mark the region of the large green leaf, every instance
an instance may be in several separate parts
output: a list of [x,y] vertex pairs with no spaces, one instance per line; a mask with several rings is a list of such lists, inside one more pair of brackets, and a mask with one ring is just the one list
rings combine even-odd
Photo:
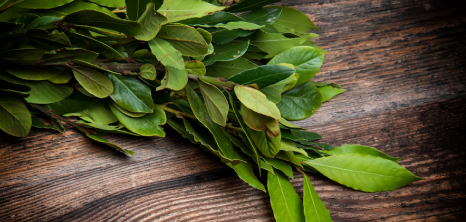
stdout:
[[269,164],[275,168],[281,170],[287,176],[291,178],[293,178],[293,171],[291,166],[287,163],[283,161],[276,158],[260,157],[268,164]]
[[257,67],[246,70],[228,78],[228,80],[236,83],[244,85],[251,84],[257,84],[260,89],[265,87],[276,83],[287,78],[292,75],[295,71],[290,68],[278,65],[265,65]]
[[82,67],[74,67],[73,72],[74,76],[84,89],[93,95],[99,98],[105,98],[109,96],[113,92],[114,88],[112,82],[108,77],[96,70],[91,68],[80,66]]
[[319,134],[311,132],[300,130],[294,129],[292,129],[290,130],[293,135],[299,138],[303,139],[307,141],[311,141],[318,140],[322,138]]
[[130,117],[132,117],[136,118],[141,117],[147,114],[147,113],[132,112],[127,110],[120,106],[112,100],[111,102],[113,105],[114,106],[121,112],[126,115]]
[[276,105],[268,100],[267,100],[266,96],[259,91],[253,88],[240,85],[235,85],[234,90],[236,95],[243,105],[255,112],[271,117],[275,119],[280,119],[280,112]]
[[164,77],[161,82],[161,86],[157,87],[157,90],[161,90],[167,88],[169,88],[175,90],[180,90],[184,88],[188,81],[188,74],[185,68],[181,70],[170,66],[166,66],[166,72]]
[[263,51],[267,53],[266,58],[270,58],[274,56],[295,46],[299,46],[301,44],[306,41],[307,38],[288,38],[281,34],[268,33],[261,31],[257,31],[251,36],[250,44],[257,46]]
[[157,10],[162,5],[163,1],[164,0],[126,0],[126,7],[127,15],[130,20],[137,21],[140,17],[145,11],[148,4],[151,3],[155,4],[155,9]]
[[290,120],[299,120],[307,118],[311,116],[320,106],[322,102],[322,97],[317,89],[314,85],[307,81],[306,83],[299,85],[288,91],[282,94],[281,101],[277,106],[281,113],[283,118]]
[[242,57],[236,59],[231,61],[221,62],[215,62],[215,63],[211,65],[206,67],[206,76],[221,77],[227,79],[230,77],[235,75],[243,71],[253,68],[257,67],[257,65],[249,60]]
[[184,69],[185,67],[181,52],[176,49],[167,41],[163,39],[158,38],[154,38],[154,39],[148,42],[149,46],[152,52],[157,58],[164,66],[170,66],[174,68],[180,69]]
[[280,151],[281,147],[281,138],[280,134],[275,137],[269,137],[265,131],[259,132],[261,131],[256,131],[249,128],[247,128],[247,132],[251,137],[254,142],[257,148],[264,156],[272,158]]
[[213,54],[206,57],[202,62],[207,66],[211,65],[212,64],[217,61],[227,61],[234,60],[242,56],[246,51],[249,45],[249,41],[245,41],[247,42],[243,42],[235,43],[236,42],[217,45],[215,46],[215,50]]
[[230,42],[239,37],[243,37],[251,35],[255,31],[251,30],[244,30],[240,29],[230,30],[223,28],[207,28],[209,29],[205,29],[212,35],[212,41],[218,44],[222,44]]
[[165,24],[167,20],[168,19],[161,14],[156,11],[154,3],[148,3],[145,11],[138,20],[138,22],[142,24],[142,32],[135,36],[135,39],[146,41],[152,40],[157,34],[161,28],[163,24]]
[[277,170],[275,175],[268,173],[267,185],[269,193],[274,216],[277,222],[303,222],[305,221],[303,209],[303,205],[299,196],[294,189],[292,185],[284,174]]
[[26,106],[21,100],[15,97],[10,97],[0,96],[0,129],[9,134],[15,136],[20,137],[24,137],[28,134],[32,124],[31,114]]
[[263,8],[250,11],[240,15],[240,17],[249,22],[252,22],[259,25],[270,25],[275,22],[275,20],[279,18],[280,14],[281,14],[282,8],[281,7],[279,8]]
[[338,147],[336,147],[333,149],[329,151],[323,151],[326,153],[332,155],[339,155],[346,154],[355,153],[363,155],[377,156],[386,159],[391,160],[396,162],[400,160],[400,158],[390,156],[374,148],[366,146],[359,145],[357,144],[348,144]]
[[295,87],[294,86],[298,79],[296,74],[293,74],[287,78],[280,81],[274,84],[273,84],[261,89],[261,92],[265,94],[268,100],[272,101],[276,104],[280,102],[281,100],[281,94],[285,91],[293,87]]
[[91,9],[85,9],[87,10],[82,10],[66,15],[63,19],[64,22],[72,23],[76,24],[85,25],[102,28],[113,30],[123,33],[129,36],[135,36],[139,34],[142,30],[142,26],[139,22],[125,20],[113,17],[109,15],[99,11]]
[[375,156],[356,154],[343,154],[310,160],[302,163],[314,168],[327,177],[339,183],[357,190],[368,192],[377,192],[393,190],[406,185],[410,183],[421,179],[393,161]]
[[64,71],[50,67],[32,66],[12,66],[10,67],[6,67],[5,70],[9,73],[21,79],[30,80],[45,80],[59,75]]
[[278,120],[275,119],[267,116],[265,116],[255,112],[243,105],[241,105],[241,113],[243,117],[244,122],[252,129],[256,131],[266,131],[268,136],[273,137],[274,137],[278,136],[280,132],[280,128]]
[[236,159],[233,152],[233,146],[229,139],[225,134],[224,130],[219,125],[212,121],[209,115],[206,107],[203,102],[193,88],[189,84],[185,86],[190,106],[193,112],[196,117],[212,134],[221,152],[224,156],[230,160]]
[[183,55],[196,57],[197,56],[201,56],[207,53],[209,47],[204,38],[195,28],[189,26],[183,25],[164,25],[160,30],[157,37],[165,40],[171,44],[174,48],[180,51]]
[[193,18],[197,18],[202,17],[210,13],[222,10],[225,7],[220,7],[213,5],[201,0],[185,0],[181,1],[177,0],[164,0],[163,5],[159,8],[158,12],[162,13],[163,15],[167,17],[168,21],[166,21],[171,23],[187,19]]
[[90,134],[86,134],[88,137],[96,141],[100,142],[117,150],[123,153],[133,156],[134,154],[134,152],[126,149],[124,149],[113,143],[109,142],[101,137],[97,135]]
[[24,1],[23,1],[19,4],[17,6],[22,8],[37,9],[50,9],[58,7],[64,5],[73,1],[74,0],[26,0]]
[[312,222],[310,221],[321,222],[332,222],[329,212],[325,205],[321,200],[318,195],[318,194],[313,187],[307,175],[303,173],[303,177],[304,182],[303,189],[303,196],[304,214],[307,221]]
[[263,27],[262,25],[256,25],[258,24],[242,21],[233,21],[225,24],[221,23],[213,25],[200,25],[198,26],[204,27],[208,27],[223,28],[229,30],[241,29],[244,30],[255,30],[259,29]]
[[229,106],[228,102],[222,92],[216,87],[210,84],[200,81],[199,84],[202,95],[209,115],[213,121],[221,126],[226,126],[227,117]]
[[99,100],[92,98],[88,97],[84,95],[78,91],[74,91],[69,97],[58,102],[53,103],[46,105],[43,106],[46,108],[52,110],[55,114],[60,115],[66,114],[69,113],[75,113],[86,109],[97,102]]
[[300,11],[296,9],[287,7],[284,7],[280,16],[272,25],[279,31],[283,33],[287,33],[302,34],[307,33],[310,29],[314,29],[319,30],[312,22],[307,15]]
[[54,63],[57,62],[66,62],[77,59],[82,60],[87,62],[91,62],[95,60],[98,56],[100,54],[85,49],[75,48],[65,48],[58,51],[54,51],[54,53],[48,53],[44,55],[42,59],[44,64],[46,64],[50,62]]
[[226,11],[231,12],[240,12],[252,10],[261,8],[266,5],[280,1],[281,0],[243,0],[243,1],[226,9]]
[[107,77],[111,80],[114,88],[113,92],[110,96],[118,105],[127,110],[131,112],[136,112],[151,113],[154,108],[154,104],[152,100],[151,91],[150,87],[146,84],[134,76],[130,76],[114,75],[106,72]]
[[115,107],[112,105],[110,105],[111,110],[121,123],[128,129],[133,132],[143,136],[154,136],[165,137],[165,133],[161,125],[166,124],[166,115],[164,110],[159,106],[155,106],[153,113],[148,114],[138,118],[129,117],[121,112]]
[[90,0],[90,1],[103,6],[110,7],[121,7],[125,6],[125,0]]
[[74,1],[68,4],[59,7],[46,10],[34,10],[34,13],[36,13],[42,16],[51,16],[60,17],[65,16],[71,13],[85,9],[91,9],[99,11],[104,13],[113,17],[117,17],[117,15],[116,15],[106,8],[105,7],[101,7],[93,3],[82,1],[84,0],[74,0]]
[[318,89],[323,98],[323,102],[325,102],[331,99],[335,96],[346,91],[345,89],[335,88],[331,86],[325,86],[321,87],[318,87]]
[[250,185],[255,188],[263,191],[266,192],[265,188],[261,182],[259,181],[255,175],[251,164],[247,163],[240,163],[234,166],[231,166],[231,164],[227,164],[232,168],[233,168],[241,179],[246,182]]
[[212,14],[208,15],[198,18],[194,18],[183,20],[178,23],[180,23],[193,26],[200,25],[214,25],[220,23],[226,23],[232,21],[243,21],[243,19],[231,13],[223,11],[219,11]]
[[103,125],[114,123],[118,121],[116,117],[112,112],[109,107],[107,101],[103,100],[97,100],[99,101],[88,107],[88,108],[75,113],[72,113],[64,114],[64,116],[76,116],[88,122],[90,122],[94,124]]
[[286,151],[299,153],[307,157],[308,155],[306,151],[297,147],[293,141],[286,139],[282,138],[281,143],[281,148],[280,150]]
[[4,80],[18,84],[25,85],[29,86],[31,89],[29,93],[29,97],[25,98],[27,102],[39,104],[48,104],[60,101],[72,94],[73,88],[66,85],[61,85],[53,84],[48,81],[29,81],[20,79],[10,75],[0,70],[0,79],[4,79]]
[[[142,49],[135,51],[131,56],[132,58],[141,63],[157,63],[158,61],[155,55],[147,49]],[[151,49],[152,52],[153,50],[154,45],[155,47],[155,43],[150,43],[153,41],[149,41],[149,45]],[[179,53],[180,63],[182,60],[181,61],[182,56],[181,53],[177,52]],[[176,50],[172,47],[170,47],[174,50]],[[163,63],[161,63],[165,65],[167,64]],[[157,49],[155,48],[154,48],[155,51]],[[154,40],[154,42],[156,38],[157,39],[156,37]],[[181,64],[180,67],[182,67]]]
[[323,63],[325,54],[315,48],[307,46],[296,46],[285,51],[277,55],[271,60],[269,61],[268,65],[274,65],[282,63],[294,64],[296,72],[299,76],[298,82],[296,84],[298,85],[306,82],[310,80],[319,70]]

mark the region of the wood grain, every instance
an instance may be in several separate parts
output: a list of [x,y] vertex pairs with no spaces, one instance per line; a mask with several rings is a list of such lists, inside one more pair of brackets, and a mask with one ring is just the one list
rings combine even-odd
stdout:
[[[426,0],[287,0],[280,3],[286,3],[308,14],[320,28],[317,44],[330,51],[319,74],[315,77],[316,81],[337,82],[347,89],[345,93],[326,103],[309,119],[297,122],[301,126],[323,135],[323,141],[335,145],[350,143],[365,144],[402,158],[399,163],[417,175],[426,179],[394,191],[373,193],[363,193],[346,188],[320,176],[310,175],[312,183],[336,221],[461,221],[466,213],[466,178],[466,136],[466,62],[466,1]],[[112,136],[110,140],[137,153],[130,158],[85,138],[73,129],[69,128],[64,134],[34,129],[27,138],[14,138],[0,133],[0,221],[274,221],[267,195],[252,188],[237,178],[234,172],[212,156],[186,141],[180,140],[176,132],[168,131],[166,138],[135,138],[127,136]],[[293,184],[301,195],[302,177],[296,174]]]

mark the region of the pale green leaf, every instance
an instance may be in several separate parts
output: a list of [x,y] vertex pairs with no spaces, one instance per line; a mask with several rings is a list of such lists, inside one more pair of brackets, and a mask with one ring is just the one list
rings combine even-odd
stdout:
[[324,203],[320,199],[318,194],[313,187],[307,175],[303,173],[303,177],[304,182],[303,189],[303,197],[304,213],[306,221],[311,222],[332,222],[329,212]]
[[222,10],[225,7],[220,7],[213,5],[201,0],[185,0],[181,1],[177,0],[164,0],[163,5],[159,8],[158,12],[163,14],[169,20],[166,22],[174,23],[172,22],[180,21],[185,19],[202,17],[210,13]]
[[267,100],[266,96],[259,91],[253,88],[240,85],[236,85],[234,88],[235,93],[240,101],[244,105],[255,112],[271,117],[275,119],[280,119],[280,112],[275,104]]
[[391,160],[396,162],[400,160],[400,158],[390,156],[374,148],[366,146],[364,146],[356,144],[348,144],[338,147],[336,147],[333,149],[329,151],[323,151],[326,153],[332,155],[337,155],[355,153],[363,155],[367,155],[376,156],[386,159]]
[[322,86],[324,87],[319,87],[317,88],[322,96],[322,102],[325,102],[331,99],[335,96],[346,91],[345,89],[333,88],[335,87],[329,86]]
[[94,140],[102,143],[119,151],[126,154],[133,156],[134,154],[134,152],[126,149],[124,149],[113,143],[109,142],[101,137],[100,137],[96,135],[91,134],[87,134],[85,135]]
[[256,131],[266,131],[268,136],[273,137],[277,137],[280,133],[280,128],[278,120],[275,119],[267,116],[265,116],[255,112],[243,105],[241,105],[241,113],[243,117],[244,122],[252,129]]
[[157,87],[157,90],[163,90],[161,89],[169,88],[175,90],[179,90],[183,89],[186,85],[188,81],[188,74],[185,68],[181,70],[170,66],[166,66],[166,72],[164,77],[161,82],[161,86]]
[[165,24],[167,20],[164,16],[156,11],[154,3],[148,3],[145,11],[138,20],[138,22],[142,24],[142,32],[135,36],[135,40],[136,39],[143,41],[149,41],[151,40],[157,35],[163,24]]
[[59,75],[64,71],[50,67],[32,66],[12,66],[10,67],[5,67],[5,70],[12,75],[21,79],[28,80],[46,80]]
[[229,106],[228,102],[222,92],[216,87],[208,83],[202,82],[204,81],[199,81],[199,86],[209,115],[213,121],[221,126],[226,126],[227,117]]
[[58,7],[64,5],[73,1],[74,0],[25,0],[18,4],[17,6],[22,8],[37,9],[50,9]]
[[299,196],[294,189],[292,185],[284,174],[277,170],[275,175],[268,173],[267,185],[270,197],[270,202],[273,210],[274,216],[277,222],[303,222],[305,221],[303,209],[303,205]]
[[179,51],[185,56],[191,56],[195,57],[197,56],[201,56],[207,53],[209,46],[202,35],[194,28],[189,26],[183,25],[177,24],[179,25],[166,25],[162,27],[157,35],[157,37],[165,40],[170,43],[173,47]]
[[149,46],[152,52],[157,58],[164,66],[170,66],[177,69],[183,69],[185,68],[184,63],[181,52],[180,52],[173,47],[170,43],[162,39],[158,38],[154,38],[153,40],[149,41]]
[[32,123],[31,114],[25,104],[19,99],[11,96],[7,97],[3,96],[0,96],[0,129],[9,134],[14,136],[21,137],[25,137],[29,133]]
[[99,98],[104,98],[108,96],[113,92],[114,88],[112,82],[108,77],[96,70],[86,67],[74,67],[73,72],[74,76],[84,89],[93,95]]
[[276,104],[280,102],[281,100],[281,94],[295,85],[298,79],[296,74],[294,74],[285,79],[261,89],[261,91],[265,96],[266,94],[267,99],[275,103]]
[[145,136],[154,136],[165,137],[165,133],[161,125],[166,124],[166,116],[165,112],[161,107],[156,105],[154,109],[153,113],[148,114],[138,118],[129,117],[121,112],[115,107],[112,105],[110,105],[111,110],[121,123],[129,130],[140,135]]

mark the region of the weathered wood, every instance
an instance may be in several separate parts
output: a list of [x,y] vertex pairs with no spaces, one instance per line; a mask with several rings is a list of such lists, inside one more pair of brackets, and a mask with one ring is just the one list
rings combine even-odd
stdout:
[[[287,0],[282,2],[307,13],[321,29],[317,44],[330,51],[316,81],[337,82],[349,91],[326,103],[312,118],[298,122],[299,125],[323,135],[323,142],[338,145],[348,143],[365,144],[402,158],[399,163],[424,179],[393,192],[363,193],[346,188],[320,176],[310,175],[313,185],[329,209],[335,221],[410,220],[435,221],[460,221],[466,209],[465,195],[466,175],[465,145],[466,141],[466,77],[465,73],[466,1],[416,0],[310,0]],[[34,129],[27,138],[14,138],[0,133],[0,221],[246,221],[274,221],[267,195],[250,187],[237,178],[235,173],[215,158],[169,131],[167,138],[136,138],[125,136],[113,136],[110,140],[136,152],[135,157],[130,158],[89,140],[71,128],[64,134]],[[300,193],[303,178],[296,174],[293,184]]]

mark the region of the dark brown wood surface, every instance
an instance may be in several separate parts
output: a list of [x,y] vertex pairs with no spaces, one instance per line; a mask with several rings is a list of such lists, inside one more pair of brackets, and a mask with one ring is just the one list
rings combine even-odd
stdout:
[[[365,144],[402,158],[400,164],[425,179],[391,192],[365,193],[348,189],[320,176],[310,175],[312,183],[336,221],[408,221],[464,221],[466,217],[466,31],[466,2],[462,0],[289,0],[283,2],[308,14],[321,29],[315,43],[330,51],[315,81],[337,82],[347,89],[345,93],[328,102],[311,118],[296,124],[323,135],[323,141],[335,145],[350,143]],[[33,129],[27,138],[14,138],[0,133],[0,221],[274,221],[267,195],[250,187],[239,179],[234,172],[214,157],[179,137],[175,132],[169,130],[166,138],[138,138],[114,135],[110,140],[136,152],[135,157],[127,157],[85,138],[70,127],[65,134]],[[302,177],[297,174],[292,182],[301,195]]]

